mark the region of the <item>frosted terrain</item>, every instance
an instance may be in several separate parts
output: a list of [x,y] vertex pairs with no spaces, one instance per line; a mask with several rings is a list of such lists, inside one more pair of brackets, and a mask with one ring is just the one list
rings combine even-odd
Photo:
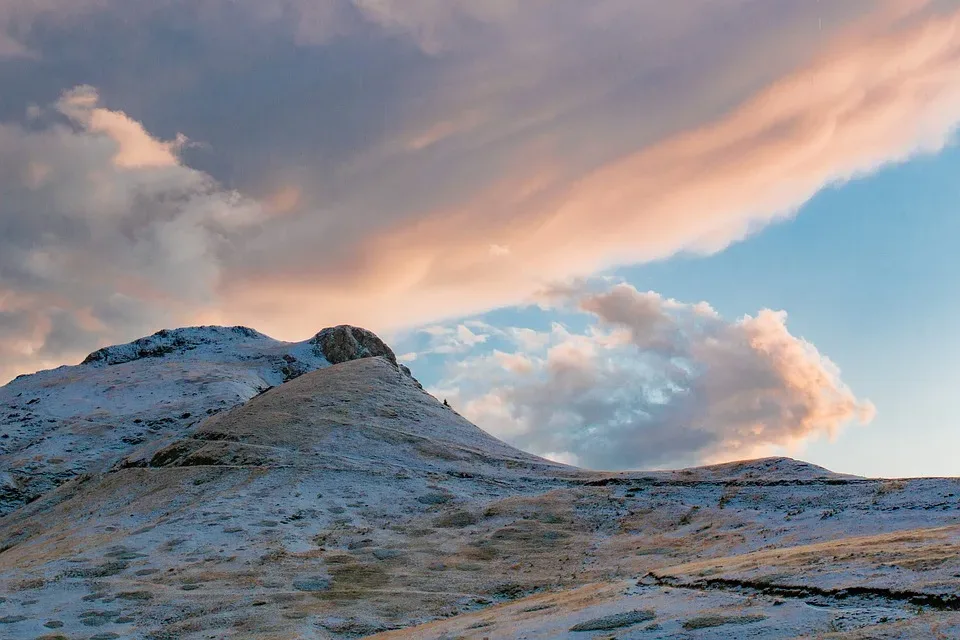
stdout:
[[791,459],[774,458],[675,471],[615,473],[584,471],[523,453],[490,436],[429,395],[374,335],[355,328],[337,327],[302,343],[281,343],[248,329],[207,327],[174,331],[92,354],[86,363],[21,378],[0,390],[7,416],[2,423],[5,515],[0,518],[0,637],[9,638],[410,638],[960,638],[960,481],[953,479],[881,480],[844,475]]

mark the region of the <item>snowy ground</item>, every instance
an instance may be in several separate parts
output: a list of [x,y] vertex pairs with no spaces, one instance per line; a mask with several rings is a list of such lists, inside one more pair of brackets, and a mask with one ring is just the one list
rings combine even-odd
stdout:
[[[797,461],[779,458],[668,472],[608,474],[577,470],[522,453],[484,433],[424,392],[414,380],[386,358],[368,358],[331,366],[306,343],[287,345],[253,333],[222,334],[217,330],[212,344],[107,365],[142,350],[126,346],[93,363],[22,378],[3,390],[5,400],[57,420],[25,437],[18,431],[3,461],[32,459],[47,446],[80,474],[0,519],[0,638],[349,638],[381,633],[400,638],[616,638],[960,637],[956,600],[960,595],[960,479],[876,480],[845,476]],[[142,434],[145,441],[117,446],[117,433],[140,433],[136,417],[214,408],[247,402],[200,421],[183,420]],[[283,353],[314,371],[283,382]],[[76,422],[97,423],[100,435],[77,429]]]
[[104,470],[138,446],[155,446],[184,432],[208,416],[239,405],[264,390],[307,372],[330,365],[319,348],[309,340],[297,343],[280,342],[246,327],[196,327],[161,332],[128,344],[105,348],[90,355],[82,365],[62,367],[19,378],[0,389],[0,512],[1,516],[83,472]]

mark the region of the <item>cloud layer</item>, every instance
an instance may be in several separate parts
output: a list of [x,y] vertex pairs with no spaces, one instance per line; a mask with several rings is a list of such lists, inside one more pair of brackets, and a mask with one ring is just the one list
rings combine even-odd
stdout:
[[260,206],[216,185],[207,175],[181,165],[175,153],[183,139],[166,142],[155,139],[124,113],[103,108],[94,88],[82,86],[67,92],[47,110],[34,109],[30,125],[0,125],[0,331],[0,378],[47,365],[61,364],[65,355],[75,357],[104,343],[161,324],[200,317],[214,298],[221,277],[220,264],[240,230],[255,224],[262,214]]
[[698,0],[674,5],[653,0],[440,2],[432,0],[212,0],[200,3],[135,0],[0,0],[0,321],[0,377],[79,357],[102,343],[132,339],[166,325],[205,321],[249,324],[281,337],[302,338],[323,325],[346,321],[382,331],[520,302],[548,282],[688,251],[713,252],[792,212],[820,188],[946,144],[960,116],[960,9],[953,0],[855,0],[839,3]]
[[434,391],[452,400],[456,408],[485,429],[528,451],[595,469],[630,469],[757,456],[778,447],[795,447],[812,438],[833,436],[847,423],[871,421],[875,410],[869,401],[859,399],[842,383],[839,370],[811,344],[792,335],[786,327],[786,313],[767,310],[731,322],[723,319],[706,303],[686,304],[619,284],[596,291],[580,287],[552,293],[550,302],[579,310],[594,319],[585,331],[575,333],[559,325],[544,333],[486,328],[488,332],[515,344],[513,351],[495,350],[482,355],[472,355],[450,366],[450,376]]

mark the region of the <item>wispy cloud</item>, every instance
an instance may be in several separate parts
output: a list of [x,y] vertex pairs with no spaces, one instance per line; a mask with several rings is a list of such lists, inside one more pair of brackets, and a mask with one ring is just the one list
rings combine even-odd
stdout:
[[0,348],[8,373],[69,359],[88,345],[131,338],[168,324],[207,320],[254,325],[280,337],[303,338],[323,325],[349,321],[383,331],[521,302],[548,282],[686,251],[714,252],[791,213],[819,189],[946,144],[960,116],[960,11],[953,2],[894,0],[833,3],[699,0],[689,3],[624,0],[538,2],[226,0],[196,3],[95,0],[0,1],[0,223],[5,225],[0,244]]
[[[615,132],[629,139],[642,119],[639,111],[633,122],[619,121],[590,139],[595,151],[606,153],[588,168],[558,130],[568,115],[552,115],[522,133],[511,132],[510,156],[500,157],[496,145],[480,147],[504,163],[502,175],[476,178],[453,202],[418,211],[416,221],[386,220],[378,233],[364,235],[349,255],[332,253],[318,263],[301,262],[275,274],[257,267],[227,283],[231,308],[238,313],[264,303],[263,291],[276,309],[286,308],[305,286],[324,293],[317,299],[374,326],[384,322],[382,308],[389,308],[392,323],[414,323],[519,302],[544,282],[590,273],[616,265],[659,259],[682,251],[711,254],[771,223],[790,216],[817,191],[920,153],[937,151],[949,141],[960,116],[960,11],[945,15],[926,8],[910,12],[881,11],[837,38],[825,41],[808,63],[775,80],[728,111],[674,132],[665,124],[660,137],[620,149],[608,137]],[[452,146],[449,153],[464,153],[464,169],[476,163],[478,150],[460,145],[481,142],[476,132]],[[282,229],[265,234],[259,251],[273,252]],[[676,107],[640,102],[654,113]],[[311,234],[308,216],[298,228],[306,238]],[[586,116],[576,124],[592,130],[593,125]],[[512,128],[505,115],[499,124],[505,132]],[[491,252],[491,246],[509,247],[509,252]],[[438,168],[438,181],[450,175]],[[289,326],[277,316],[275,326]],[[444,154],[455,166],[460,160]]]

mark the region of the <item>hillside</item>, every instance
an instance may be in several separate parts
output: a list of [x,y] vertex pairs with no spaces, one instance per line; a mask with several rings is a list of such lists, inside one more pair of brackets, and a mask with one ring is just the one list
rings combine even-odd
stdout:
[[0,439],[0,516],[86,471],[103,471],[140,445],[155,446],[199,423],[203,419],[247,401],[256,394],[310,371],[364,355],[383,355],[395,362],[391,349],[372,333],[354,328],[338,327],[326,329],[307,341],[296,343],[280,342],[247,327],[219,327],[212,326],[165,330],[130,343],[105,348],[92,353],[79,366],[66,366],[18,378],[0,389],[0,420],[4,430]]
[[86,363],[20,378],[0,391],[19,416],[4,421],[3,465],[20,490],[0,521],[0,638],[350,638],[378,634],[392,638],[677,638],[908,637],[957,637],[960,632],[960,481],[953,479],[876,480],[843,475],[793,459],[773,458],[674,471],[609,473],[576,469],[526,454],[488,435],[425,392],[375,335],[340,326],[303,343],[280,343],[248,329],[207,328],[174,331],[92,354]]

